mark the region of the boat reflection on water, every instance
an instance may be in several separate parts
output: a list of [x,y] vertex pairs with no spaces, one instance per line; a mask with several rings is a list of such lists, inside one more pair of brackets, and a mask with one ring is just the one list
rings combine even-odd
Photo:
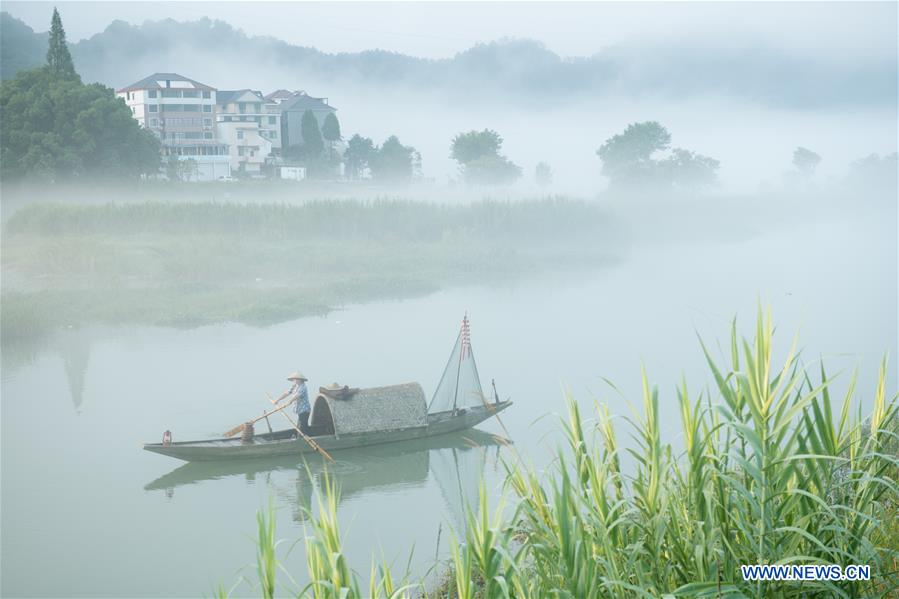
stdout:
[[[329,462],[316,454],[227,462],[189,462],[145,485],[145,491],[163,491],[168,498],[173,498],[176,488],[242,476],[248,484],[255,484],[259,478],[264,480],[275,494],[294,506],[294,520],[305,520],[307,510],[311,509],[315,488],[321,489],[326,476],[335,482],[340,491],[341,501],[366,492],[424,486],[429,474],[433,473],[456,526],[463,526],[465,504],[476,505],[479,481],[487,458],[497,459],[501,446],[508,443],[506,439],[475,429],[462,432],[417,440],[337,451],[333,453],[334,462]],[[294,488],[288,489],[283,485],[284,476],[295,479]]]

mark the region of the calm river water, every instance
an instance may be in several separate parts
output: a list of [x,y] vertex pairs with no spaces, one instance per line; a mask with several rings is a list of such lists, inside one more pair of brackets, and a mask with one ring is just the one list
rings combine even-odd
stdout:
[[[677,420],[673,389],[683,374],[695,392],[708,382],[696,335],[724,343],[734,314],[749,334],[758,300],[772,306],[783,351],[798,328],[807,361],[823,355],[833,370],[860,366],[860,394],[869,396],[879,360],[885,352],[897,353],[895,210],[886,218],[832,218],[757,232],[732,242],[637,243],[616,265],[574,276],[538,277],[512,286],[459,288],[417,299],[353,306],[320,318],[306,318],[267,328],[228,325],[182,330],[136,327],[72,329],[33,346],[4,346],[2,380],[2,596],[202,596],[254,573],[254,512],[272,502],[277,511],[277,536],[291,541],[303,537],[303,512],[322,476],[321,463],[312,459],[309,472],[295,459],[227,465],[190,466],[140,450],[141,442],[159,440],[167,428],[177,441],[218,434],[266,408],[265,394],[286,390],[285,374],[299,368],[310,377],[312,389],[336,380],[360,387],[419,380],[429,395],[435,388],[465,310],[471,315],[473,344],[485,389],[494,377],[500,394],[517,402],[502,417],[516,446],[542,468],[552,459],[554,418],[542,416],[563,411],[566,389],[588,409],[595,398],[610,401],[614,414],[629,416],[628,399],[638,401],[641,362],[660,389],[668,436],[676,438]],[[501,481],[503,449],[476,435],[481,446],[473,449],[460,437],[336,453],[335,476],[343,491],[339,510],[351,562],[365,577],[373,554],[402,567],[414,545],[413,567],[422,573],[434,562],[438,530],[442,527],[440,555],[446,555],[449,525],[459,520],[460,497],[471,494],[481,471],[494,493]],[[302,542],[288,555],[281,557],[300,582],[304,573]],[[240,584],[236,595],[254,595],[249,585]],[[615,382],[622,395],[605,385],[602,376]],[[495,421],[480,428],[501,433]]]

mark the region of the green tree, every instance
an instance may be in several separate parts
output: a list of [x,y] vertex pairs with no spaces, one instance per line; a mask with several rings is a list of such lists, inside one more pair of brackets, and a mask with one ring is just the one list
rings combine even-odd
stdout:
[[4,81],[0,86],[0,174],[4,178],[31,178],[54,180],[87,176],[128,177],[157,173],[160,166],[159,142],[151,132],[141,128],[122,99],[116,97],[113,90],[99,84],[83,85],[78,77],[58,76],[48,66],[17,73],[15,79]]
[[66,43],[65,33],[61,19],[56,8],[54,7],[49,38],[49,45],[47,53],[47,64],[52,74],[57,77],[64,78],[79,78],[75,70],[73,62]]
[[170,181],[181,181],[181,167],[178,157],[174,153],[167,156],[165,163],[165,170],[166,178]]
[[303,145],[305,148],[305,156],[308,158],[315,157],[321,154],[324,148],[323,138],[316,117],[312,111],[308,110],[303,113],[301,124],[301,134],[303,141]]
[[339,122],[335,114],[331,112],[326,116],[321,129],[321,134],[324,139],[330,142],[335,142],[341,140],[341,132]]
[[376,151],[372,140],[356,134],[348,140],[347,147],[344,153],[347,177],[351,179],[360,179],[365,168],[369,167],[370,162]]
[[329,112],[326,116],[321,129],[322,136],[327,142],[328,147],[326,165],[327,170],[332,174],[336,174],[336,171],[339,169],[340,159],[334,152],[334,143],[341,139],[341,135],[340,126],[337,118],[334,113]]
[[403,145],[395,135],[389,137],[371,156],[369,165],[374,179],[383,182],[408,182],[413,176],[415,148]]
[[329,169],[330,156],[326,156],[324,150],[324,142],[317,119],[312,111],[308,110],[303,113],[301,124],[301,134],[303,142],[301,148],[295,148],[295,155],[305,164],[308,178],[321,178],[325,176]]
[[670,147],[671,137],[667,129],[655,121],[629,124],[623,133],[617,134],[605,141],[596,152],[602,161],[602,174],[610,178],[614,185],[633,185],[657,182],[661,173],[653,155],[666,150]]
[[[194,158],[179,159],[177,155],[172,154],[168,156],[165,164],[166,176],[171,181],[175,181],[188,182],[198,180],[199,174],[199,163]],[[241,163],[240,168],[244,168],[244,163]]]
[[511,184],[522,176],[522,169],[502,155],[491,156],[487,155],[475,159],[465,164],[463,170],[463,176],[468,184],[500,185]]
[[486,156],[498,156],[504,140],[496,131],[485,129],[481,131],[473,131],[457,134],[452,141],[451,150],[451,157],[462,165]]
[[500,153],[503,142],[503,138],[495,131],[488,129],[480,131],[474,130],[458,134],[454,138],[451,145],[451,157],[458,162],[463,179],[470,184],[509,184],[521,177],[522,169]]
[[712,185],[717,181],[717,169],[721,166],[718,160],[679,148],[673,148],[671,155],[662,164],[663,168],[667,169],[668,180],[675,186],[682,189],[695,190]]
[[804,147],[797,147],[793,154],[792,163],[799,173],[809,177],[813,175],[815,171],[822,159],[820,155]]
[[99,84],[84,85],[75,70],[65,42],[65,34],[58,11],[54,10],[49,37],[46,66],[19,72],[14,79],[4,81],[0,86],[0,173],[3,178],[35,178],[54,181],[60,179],[88,176],[129,177],[157,173],[160,165],[159,142],[152,133],[140,127],[123,100],[115,96],[113,90]]
[[602,161],[602,174],[609,178],[614,188],[647,189],[676,187],[682,189],[696,190],[714,183],[717,179],[716,172],[720,165],[717,160],[680,148],[671,148],[671,136],[667,129],[656,121],[629,124],[623,132],[606,140],[596,152]]
[[538,185],[542,187],[545,187],[551,184],[553,179],[553,173],[549,164],[545,162],[539,162],[535,168],[535,180]]

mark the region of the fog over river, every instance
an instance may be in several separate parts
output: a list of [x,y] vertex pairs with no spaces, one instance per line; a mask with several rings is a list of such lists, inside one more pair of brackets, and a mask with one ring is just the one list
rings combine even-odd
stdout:
[[[252,573],[254,511],[272,501],[277,510],[278,538],[302,538],[302,509],[323,477],[320,459],[310,459],[312,481],[298,458],[254,464],[187,466],[140,450],[140,441],[157,441],[168,428],[178,441],[218,434],[266,407],[265,393],[280,393],[286,373],[301,367],[315,388],[336,380],[360,387],[418,380],[428,395],[434,390],[465,310],[472,320],[472,340],[485,389],[494,378],[502,399],[510,395],[516,404],[501,416],[518,452],[541,467],[553,459],[555,414],[563,413],[565,389],[591,414],[594,398],[607,402],[615,416],[630,416],[629,400],[639,404],[641,363],[660,389],[666,436],[677,441],[678,425],[674,388],[684,375],[693,394],[708,383],[697,332],[715,349],[726,342],[731,318],[736,315],[741,332],[750,336],[758,301],[773,308],[780,356],[798,329],[806,363],[823,356],[831,371],[844,370],[837,389],[845,388],[851,368],[860,367],[859,394],[870,402],[877,367],[884,352],[897,352],[895,208],[862,212],[843,209],[815,218],[753,231],[732,240],[639,241],[615,264],[574,275],[541,275],[512,284],[455,288],[411,300],[377,302],[264,328],[230,324],[186,330],[132,326],[72,328],[35,343],[4,345],[2,384],[3,595],[74,596],[197,595]],[[414,545],[413,568],[422,573],[433,563],[439,527],[445,549],[449,525],[459,521],[460,497],[472,494],[481,469],[494,496],[503,477],[499,459],[513,459],[508,451],[473,433],[479,449],[456,437],[335,454],[334,475],[344,492],[339,511],[351,563],[366,569],[373,552],[402,567]],[[304,573],[301,543],[284,562],[293,574]],[[494,420],[479,428],[506,435]],[[618,420],[620,440],[628,443],[624,420]],[[613,380],[620,394],[602,381]],[[253,594],[243,584],[237,594]]]
[[[281,577],[278,593],[305,586],[304,526],[328,475],[340,486],[339,520],[348,562],[366,581],[372,558],[433,582],[482,480],[494,506],[503,494],[504,463],[522,459],[544,474],[555,459],[569,396],[594,425],[597,404],[609,406],[621,447],[634,448],[628,422],[642,412],[641,369],[659,390],[662,435],[680,460],[681,424],[676,389],[684,380],[691,397],[718,401],[699,340],[729,370],[731,325],[751,340],[758,310],[772,310],[778,370],[798,332],[802,363],[816,381],[824,361],[838,405],[856,368],[862,418],[873,403],[878,370],[887,357],[886,395],[895,396],[899,341],[897,215],[897,9],[893,3],[559,3],[71,2],[49,3],[5,1],[0,12],[2,293],[0,595],[7,597],[198,597],[233,587],[232,596],[259,596],[255,561],[256,511],[275,508]],[[334,453],[328,469],[319,456],[190,465],[141,449],[170,429],[176,442],[212,438],[262,413],[296,369],[308,376],[310,393],[332,382],[363,388],[416,381],[432,397],[466,313],[483,390],[515,404],[465,433]],[[731,523],[709,528],[708,511],[684,519],[708,544],[672,525],[685,557],[645,590],[712,581]],[[718,518],[742,513],[745,536],[743,555],[791,559],[763,552],[772,506],[734,482],[750,510],[715,510]],[[862,513],[809,500],[808,512],[783,512],[783,523],[803,520],[851,541],[864,534],[816,516]],[[868,515],[883,507],[870,493],[851,495],[829,467],[841,444],[813,480],[837,481],[816,491],[870,501]],[[655,544],[638,567],[610,565],[635,581],[659,569]],[[823,547],[825,542],[793,529],[769,547]],[[716,480],[733,480],[731,460],[708,459]],[[773,484],[761,487],[768,499],[800,495]],[[605,555],[632,556],[629,536]],[[681,508],[646,513],[656,522]],[[851,555],[835,544],[819,555]],[[769,477],[780,486],[798,476]],[[622,451],[625,473],[635,459]]]

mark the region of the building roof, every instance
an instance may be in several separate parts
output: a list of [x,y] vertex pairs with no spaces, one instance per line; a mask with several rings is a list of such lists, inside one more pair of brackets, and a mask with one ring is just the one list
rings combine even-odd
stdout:
[[238,101],[241,96],[245,94],[249,94],[262,103],[264,99],[260,91],[248,89],[243,89],[239,90],[218,90],[216,96],[216,103],[222,105],[237,101]]
[[321,393],[314,400],[309,422],[314,426],[333,424],[335,436],[339,438],[345,434],[370,433],[392,431],[427,426],[427,408],[423,390],[417,382],[397,385],[360,389],[347,398],[337,399]]
[[287,99],[296,95],[306,93],[302,91],[291,91],[284,89],[279,89],[264,96],[265,100],[270,101],[274,101]]
[[[130,85],[120,89],[116,92],[123,92],[141,90],[164,89],[168,87],[176,89],[197,89],[202,90],[215,91],[215,88],[188,78],[176,73],[155,73]],[[177,84],[167,86],[165,82],[170,82]]]
[[338,110],[327,103],[327,98],[318,98],[310,96],[302,92],[291,99],[283,101],[281,105],[281,111],[288,111],[322,110],[333,111]]

